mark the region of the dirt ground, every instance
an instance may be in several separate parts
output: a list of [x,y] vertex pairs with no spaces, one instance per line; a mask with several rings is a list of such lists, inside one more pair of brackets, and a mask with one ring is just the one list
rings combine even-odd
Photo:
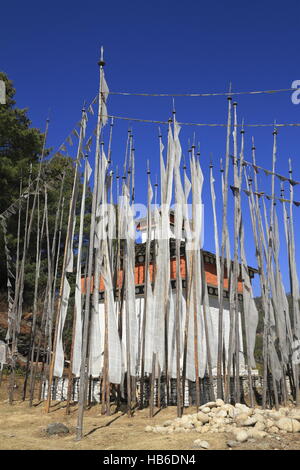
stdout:
[[[53,402],[49,415],[45,411],[45,403],[36,404],[30,409],[28,405],[28,399],[24,402],[18,399],[18,391],[16,395],[16,400],[12,406],[7,401],[7,382],[3,381],[0,391],[0,450],[7,450],[139,450],[194,450],[193,441],[200,438],[207,441],[210,445],[210,450],[229,450],[226,442],[234,437],[231,433],[208,434],[200,434],[193,431],[186,434],[180,434],[164,435],[145,432],[145,426],[161,424],[168,419],[174,419],[176,415],[176,407],[169,407],[160,411],[156,410],[155,418],[149,419],[149,409],[135,411],[133,418],[128,418],[124,412],[117,412],[109,416],[102,416],[100,406],[96,404],[84,413],[84,438],[80,441],[75,441],[75,430],[77,418],[77,406],[71,407],[71,414],[67,416],[65,410],[65,402]],[[253,442],[248,441],[231,450],[300,450],[300,433],[296,434],[279,435],[280,440],[272,437]],[[70,433],[63,436],[47,436],[44,431],[47,425],[54,422],[60,422],[69,427]],[[186,408],[185,414],[196,412],[194,408]]]

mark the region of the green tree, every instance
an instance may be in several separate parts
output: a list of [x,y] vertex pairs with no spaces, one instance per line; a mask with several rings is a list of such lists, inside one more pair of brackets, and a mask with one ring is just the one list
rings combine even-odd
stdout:
[[[16,103],[14,99],[15,91],[12,81],[8,79],[6,73],[0,72],[0,80],[4,80],[6,87],[6,104],[0,104],[0,179],[1,183],[0,200],[0,214],[6,210],[19,196],[20,177],[23,176],[23,186],[27,186],[30,164],[36,165],[43,146],[43,135],[40,130],[29,127],[31,123],[27,115],[27,109],[20,109],[16,107]],[[0,240],[0,291],[6,290],[6,268],[3,237],[1,233]],[[8,223],[9,232],[16,233],[15,229],[16,219],[12,218]]]
[[[0,73],[0,78],[6,82],[6,105],[0,105],[0,178],[1,182],[0,203],[0,214],[19,198],[20,177],[22,176],[23,190],[27,188],[30,168],[32,164],[32,181],[38,175],[39,162],[43,147],[44,135],[41,131],[30,127],[30,121],[27,116],[27,109],[18,109],[14,100],[15,90],[12,83],[4,73]],[[40,216],[42,220],[44,201],[44,182],[48,187],[48,208],[49,238],[51,246],[53,236],[62,178],[65,173],[63,195],[65,199],[60,254],[62,258],[64,247],[70,199],[72,190],[74,175],[74,160],[68,156],[56,155],[48,159],[49,151],[45,150],[45,159],[42,164],[40,191]],[[29,249],[26,257],[24,295],[24,306],[30,308],[33,300],[35,269],[37,222],[37,205],[35,206]],[[7,219],[8,237],[9,248],[12,256],[12,266],[16,263],[18,214],[14,214]],[[3,236],[0,229],[0,292],[6,293],[7,275]],[[44,236],[42,246],[41,272],[39,282],[39,291],[42,298],[47,280],[47,246],[46,237]],[[25,223],[26,201],[23,201],[21,209],[20,246],[20,255],[22,256]],[[86,205],[87,211],[85,229],[87,235],[89,227],[89,208],[91,204],[90,192],[88,191]],[[29,203],[29,214],[33,204],[35,184],[33,182]],[[82,186],[80,183],[77,207],[77,213],[79,215]],[[63,260],[59,259],[59,267]]]
[[20,176],[23,174],[25,180],[28,175],[28,169],[31,163],[34,164],[37,162],[42,150],[44,136],[40,130],[30,127],[31,123],[27,115],[28,109],[20,109],[15,106],[16,103],[14,99],[15,91],[13,84],[3,72],[0,72],[0,80],[4,81],[6,85],[6,104],[0,105],[0,179],[1,183],[0,202],[0,214],[18,197]]

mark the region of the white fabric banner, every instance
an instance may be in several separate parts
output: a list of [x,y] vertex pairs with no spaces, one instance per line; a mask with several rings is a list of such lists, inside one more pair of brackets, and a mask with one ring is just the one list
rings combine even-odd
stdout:
[[63,341],[62,339],[64,326],[67,313],[70,293],[70,286],[68,281],[65,276],[64,282],[64,286],[63,290],[61,306],[59,318],[58,328],[58,332],[56,350],[54,369],[54,377],[62,377],[64,366],[64,358]]

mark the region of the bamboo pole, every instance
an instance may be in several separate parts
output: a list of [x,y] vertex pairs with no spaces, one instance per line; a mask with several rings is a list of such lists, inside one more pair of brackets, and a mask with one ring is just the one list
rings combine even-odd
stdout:
[[[250,196],[249,203],[252,225],[256,249],[256,255],[259,271],[260,286],[262,299],[265,315],[265,321],[266,323],[267,307],[267,289],[265,273],[263,263],[263,259],[262,246],[264,241],[261,223],[261,216],[259,208],[258,199],[255,204],[252,190],[251,192],[252,179],[248,179],[247,184],[250,190]],[[267,380],[267,339],[266,332],[264,326],[263,343],[263,355],[264,359],[263,380],[262,405],[264,409],[266,406]],[[252,150],[252,155],[255,159],[255,148],[253,145]]]
[[[186,273],[185,284],[185,290],[184,290],[186,305],[186,314],[184,330],[183,339],[183,354],[182,377],[182,386],[183,406],[184,404],[186,377],[187,348],[188,336],[189,315],[190,307],[191,289],[192,285],[191,281],[193,265],[193,259],[190,255],[186,250],[187,240],[190,236],[190,230],[188,215],[185,211],[184,219],[185,233],[185,252],[184,250],[185,258]],[[187,187],[185,187],[185,203],[187,206],[188,202],[189,191]],[[189,182],[187,180],[186,169],[186,165],[185,160],[183,168],[184,171],[185,181]]]
[[72,339],[70,355],[70,362],[68,372],[68,382],[67,393],[66,414],[69,415],[70,413],[70,405],[73,386],[73,380],[72,367],[73,363],[74,347],[75,334],[76,320],[77,311],[76,310],[76,305],[74,305],[73,316],[72,335]]
[[66,278],[67,266],[69,251],[73,249],[70,245],[72,242],[72,236],[75,213],[79,182],[78,171],[81,155],[81,151],[84,134],[84,125],[86,117],[85,109],[83,109],[82,113],[79,140],[78,144],[73,185],[69,208],[68,222],[67,229],[63,261],[62,267],[60,288],[58,300],[55,329],[53,342],[51,346],[51,339],[49,338],[50,342],[50,346],[53,350],[50,358],[50,362],[48,382],[48,394],[45,409],[46,413],[49,413],[51,404],[51,390],[54,374],[54,370],[58,337],[58,328],[61,316],[61,311],[63,298],[64,286]]
[[[228,98],[228,111],[227,126],[226,149],[225,174],[224,182],[223,201],[222,231],[221,258],[221,291],[219,311],[218,334],[218,345],[217,368],[217,398],[223,398],[222,373],[222,366],[223,344],[223,325],[224,291],[224,262],[226,242],[227,232],[227,211],[228,189],[228,177],[229,161],[230,143],[231,121],[231,101],[232,99],[230,95]],[[228,261],[227,264],[228,267]]]
[[[265,323],[267,320],[267,281],[263,264],[263,250],[266,257],[267,249],[262,225],[259,201],[257,194],[254,202],[253,194],[251,192],[251,203],[252,211],[251,215],[256,247],[256,253],[260,277],[260,281],[261,293],[265,315]],[[265,328],[264,326],[263,345],[264,368],[263,375],[263,391],[262,404],[264,409],[266,406],[267,382],[268,355],[267,357],[267,337],[265,333]],[[252,160],[254,165],[256,166],[256,157],[255,153],[256,149],[254,143],[254,139],[252,139]],[[257,176],[254,170],[254,176],[255,192],[258,193]],[[249,186],[251,190],[252,178],[249,181]]]
[[[130,338],[129,315],[130,306],[129,301],[129,295],[128,276],[125,275],[125,290],[126,312],[126,348],[127,370],[127,413],[128,417],[132,417],[131,404],[132,399],[131,380],[131,369]],[[126,271],[128,268],[128,248],[127,243],[125,243],[124,252],[124,265]]]
[[[83,233],[84,221],[85,205],[86,189],[88,182],[89,177],[88,172],[88,156],[86,155],[85,163],[83,188],[81,202],[81,211],[79,233],[79,242],[77,257],[76,280],[76,289],[79,288],[81,293],[81,286],[77,286],[80,282],[81,271],[82,249]],[[77,316],[78,314],[75,301],[74,308],[73,322],[72,333],[72,341],[70,357],[70,362],[68,376],[68,386],[67,397],[66,414],[70,414],[70,407],[71,397],[73,386],[73,377],[72,372],[74,353],[74,347],[76,326]]]
[[[100,74],[100,82],[98,104],[98,113],[96,137],[95,169],[94,176],[94,184],[92,202],[92,207],[90,231],[88,262],[88,270],[86,292],[85,313],[83,333],[81,370],[80,373],[80,384],[78,409],[77,432],[76,439],[79,440],[82,438],[85,388],[86,364],[86,358],[87,354],[90,313],[91,280],[93,264],[94,239],[95,229],[95,219],[98,184],[98,176],[99,160],[100,156],[99,147],[100,136],[102,124],[102,99],[103,67],[105,64],[103,58],[103,48],[101,51],[101,57],[99,62]],[[99,288],[98,286],[94,286],[95,290]]]
[[[39,278],[41,259],[40,233],[39,220],[39,190],[38,185],[36,189],[37,197],[38,212],[37,233],[37,243],[36,262],[35,285],[34,293],[33,312],[33,317],[31,333],[30,345],[28,355],[24,385],[23,400],[25,400],[26,396],[26,392],[27,382],[29,370],[30,359],[31,357],[31,371],[33,366],[32,362],[34,356],[31,352],[34,347],[37,310],[37,302]],[[56,212],[54,233],[53,238],[52,247],[52,251],[51,266],[53,271],[54,261],[55,244],[58,221],[61,207],[62,195],[63,188],[64,182],[65,172],[63,172],[62,180],[60,189],[58,207],[58,211]],[[53,288],[53,300],[55,295],[55,285]],[[52,312],[54,307],[54,303],[52,303]],[[32,379],[32,374],[30,370],[31,377],[30,382]],[[53,272],[51,272],[51,276],[53,277]],[[31,407],[32,401],[30,405]]]
[[[299,284],[296,267],[295,246],[294,226],[293,213],[293,205],[294,191],[293,184],[291,184],[292,178],[292,167],[291,160],[289,159],[290,193],[290,209],[289,213],[290,241],[290,274],[290,281],[292,298],[294,333],[294,337],[299,340],[300,335],[299,300]],[[294,373],[295,391],[296,405],[300,406],[299,376],[299,364],[293,364]]]
[[179,316],[181,311],[182,306],[181,295],[181,282],[182,284],[180,269],[180,252],[181,240],[176,238],[176,298],[175,321],[175,327],[176,349],[176,386],[177,394],[177,416],[181,418],[183,410],[182,396],[181,392],[182,392],[180,380],[180,318]]
[[17,280],[19,276],[19,267],[20,247],[20,235],[21,219],[21,215],[22,205],[21,201],[22,189],[22,176],[20,179],[19,202],[18,215],[17,241],[17,245],[16,262],[16,270],[15,279]]
[[[153,351],[152,360],[152,373],[150,374],[149,381],[150,385],[149,392],[149,417],[152,418],[154,413],[154,398],[155,376],[155,371],[156,355]],[[154,219],[154,225],[153,262],[152,281],[155,290],[155,284],[157,281],[157,250],[158,246],[156,224],[157,220]],[[157,195],[158,185],[156,182],[155,186],[154,197],[154,207],[157,208]],[[166,395],[166,406],[168,406],[169,392],[168,378],[166,374],[166,387],[167,391]],[[161,195],[165,188],[165,182],[161,172],[161,184],[163,188],[161,191]],[[159,218],[159,220],[159,226],[161,223]],[[158,233],[162,233],[160,229]]]
[[[243,174],[244,154],[244,129],[242,126],[241,135],[241,140],[240,163],[240,169],[239,173],[238,178],[239,189],[238,198],[240,209],[240,219],[239,223],[240,237],[240,246],[242,261],[243,263],[243,255],[245,251],[244,240],[244,227],[242,219],[241,196],[242,178]],[[246,347],[247,355],[247,366],[249,389],[250,405],[253,409],[254,405],[254,398],[253,387],[252,374],[251,359],[250,350],[249,337],[248,320],[246,321],[245,313],[245,309],[243,307],[244,318]],[[245,284],[244,279],[243,280],[243,289],[248,288]],[[244,266],[244,269],[247,269],[247,266]],[[244,301],[244,292],[243,294],[243,303]],[[243,271],[243,265],[242,268]]]
[[[41,322],[41,326],[39,329],[39,334],[36,355],[36,361],[34,361],[35,348],[36,334],[36,315],[35,320],[33,339],[33,343],[31,351],[31,364],[29,382],[29,391],[30,389],[29,398],[29,407],[31,407],[33,403],[35,383],[37,368],[37,364],[39,356],[39,351],[41,340],[43,322],[44,314],[44,309],[43,312]],[[42,242],[44,234],[45,221],[46,215],[46,210],[45,212],[46,207],[44,205],[43,215],[39,240],[39,263],[41,262]],[[35,299],[37,300],[37,288],[38,286],[37,283],[35,284],[36,292],[35,290],[36,295]],[[34,304],[36,306],[35,301]]]
[[108,373],[109,367],[108,344],[108,323],[107,300],[107,295],[105,291],[104,306],[105,325],[104,328],[104,362],[103,371],[102,378],[103,376],[102,391],[102,404],[101,413],[103,414],[110,415],[110,407],[109,386]]
[[18,278],[16,281],[15,292],[15,296],[13,305],[12,310],[12,316],[13,320],[11,342],[11,370],[9,382],[9,404],[12,405],[14,397],[15,373],[16,362],[17,358],[17,354],[18,335],[20,326],[23,290],[22,284],[24,283],[24,276],[25,262],[27,247],[27,241],[29,234],[28,224],[29,214],[29,206],[30,194],[29,189],[31,184],[32,172],[32,166],[31,164],[29,175],[28,194],[26,208],[23,251],[22,260]]
[[236,369],[235,378],[235,400],[238,404],[240,401],[240,359],[239,361],[240,347],[239,322],[239,315],[238,288],[239,266],[238,252],[239,240],[240,210],[239,197],[238,166],[237,156],[238,152],[237,133],[237,110],[236,112],[237,103],[233,102],[234,118],[234,131],[233,135],[234,145],[234,157],[233,161],[234,171],[234,233],[234,266],[233,270],[234,298],[235,333],[235,365]]
[[[195,200],[195,193],[197,181],[196,180],[196,164],[194,154],[194,150],[195,146],[193,144],[192,149],[192,158],[191,162],[192,170],[191,168],[192,178],[192,186],[193,200],[192,207],[193,229],[194,233],[193,238],[193,250],[192,254],[193,258],[193,276],[192,280],[193,298],[193,311],[194,333],[194,353],[195,375],[196,397],[196,408],[198,411],[200,404],[200,393],[199,370],[199,360],[198,351],[199,347],[198,338],[198,318],[197,318],[199,306],[197,300],[197,292],[200,286],[197,283],[198,280],[196,272],[198,268],[197,263],[198,259],[197,258],[198,251],[196,246],[198,241],[195,240],[196,218],[197,217],[196,206],[199,202]],[[201,265],[198,267],[201,268]]]
[[272,258],[273,230],[274,224],[274,198],[275,172],[275,168],[277,149],[277,131],[278,130],[274,129],[273,136],[273,148],[272,179],[272,198],[270,216],[270,220],[268,230],[268,241],[267,266],[267,275],[268,297],[268,307],[267,314],[268,314],[266,327],[267,343],[267,355],[272,375],[273,389],[276,409],[279,409],[278,394],[276,381],[274,371],[274,367],[272,354],[269,349],[268,345],[271,340],[270,334],[270,323],[271,299],[270,284],[270,280],[272,265],[271,266]]
[[[33,316],[30,334],[30,344],[28,354],[24,383],[23,390],[23,396],[22,398],[25,402],[26,396],[27,382],[28,378],[30,359],[32,356],[31,352],[34,347],[36,328],[37,306],[38,289],[40,269],[41,248],[40,245],[40,209],[39,196],[38,194],[37,207],[37,231],[36,244],[35,279],[34,291],[33,310]],[[31,364],[32,369],[33,364]]]
[[209,379],[209,384],[210,400],[213,401],[215,400],[215,396],[214,392],[213,383],[212,362],[211,355],[210,340],[208,328],[207,317],[208,317],[207,306],[209,303],[208,296],[208,292],[205,272],[204,265],[204,260],[203,253],[201,253],[201,272],[203,288],[202,300],[203,310],[204,322],[206,342],[207,354],[208,373]]
[[180,267],[181,259],[180,254],[182,233],[183,217],[183,194],[180,173],[181,150],[178,136],[179,132],[178,126],[176,124],[175,109],[173,112],[174,140],[175,152],[175,163],[174,167],[175,179],[175,199],[176,203],[175,216],[175,248],[176,270],[176,295],[175,318],[175,334],[176,356],[176,374],[177,416],[181,418],[183,410],[183,405],[181,383],[180,357],[181,353],[180,348],[180,339],[181,335],[180,328],[180,315],[182,311],[182,291],[181,266]]
[[150,170],[148,165],[147,172],[148,182],[147,221],[147,238],[146,243],[145,262],[144,293],[144,307],[143,311],[142,332],[141,343],[142,341],[141,360],[141,370],[140,393],[140,409],[143,409],[144,394],[145,370],[145,336],[146,332],[147,312],[147,300],[149,293],[148,294],[149,272],[150,258],[151,236],[152,227],[151,218],[151,208],[152,192],[150,176]]
[[153,418],[154,414],[154,395],[155,377],[155,371],[156,359],[156,355],[157,354],[153,353],[152,364],[152,370],[150,384],[150,393],[149,412],[149,418]]

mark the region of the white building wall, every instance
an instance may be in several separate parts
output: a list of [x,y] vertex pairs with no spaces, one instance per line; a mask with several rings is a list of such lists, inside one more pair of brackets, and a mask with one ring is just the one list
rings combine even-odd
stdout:
[[[218,343],[218,334],[219,306],[218,297],[209,295],[209,301],[210,307],[207,313],[207,319],[209,335],[209,343],[212,362],[213,374],[216,375]],[[175,332],[174,313],[173,318],[170,313],[169,322],[169,339],[168,343],[169,371],[170,377],[176,378],[176,353]],[[144,296],[136,297],[136,314],[138,326],[138,335],[135,339],[138,350],[138,375],[140,371],[141,345],[142,328],[144,311]],[[230,326],[229,313],[229,303],[228,299],[224,299],[223,322],[223,328],[226,362],[229,343],[229,330]],[[180,322],[181,339],[180,343],[181,357],[181,368],[182,370],[183,356],[184,332],[186,317],[185,300],[183,295],[182,302],[183,307]],[[104,304],[100,302],[99,309],[101,332],[101,343],[98,347],[101,348],[101,369],[103,365],[104,347]],[[126,314],[124,301],[123,308],[123,324],[122,347],[122,364],[123,371],[126,371],[126,335],[124,318]],[[240,316],[239,328],[240,334],[240,373],[245,374],[245,364],[243,350],[243,343],[241,321],[241,313]],[[205,361],[204,368],[206,363],[206,354],[201,355],[201,351],[203,347],[200,343],[202,339],[206,343],[205,333],[199,328],[198,332],[199,344],[199,361]],[[146,373],[151,373],[152,357],[145,357],[145,369]],[[176,294],[173,290],[173,311],[176,304]],[[204,344],[204,348],[207,348],[206,344]],[[191,352],[191,358],[194,352]]]

